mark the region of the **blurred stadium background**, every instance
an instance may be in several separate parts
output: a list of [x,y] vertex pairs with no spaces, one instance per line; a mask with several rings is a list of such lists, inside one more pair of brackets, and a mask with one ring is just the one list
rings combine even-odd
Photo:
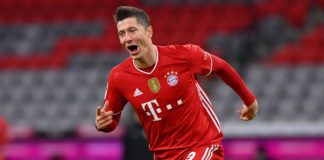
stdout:
[[236,111],[242,106],[240,99],[220,80],[210,79],[204,80],[205,87],[209,93],[222,124],[225,136],[224,143],[226,160],[259,160],[264,159],[283,160],[294,159],[303,160],[324,159],[324,12],[324,0],[119,0],[0,0],[0,116],[6,120],[10,129],[10,142],[2,151],[6,159],[107,159],[111,160],[132,159],[151,159],[146,150],[147,146],[140,127],[134,118],[130,108],[124,112],[122,125],[111,134],[101,134],[94,129],[94,119],[96,106],[102,103],[108,73],[112,67],[122,61],[127,55],[120,47],[112,16],[116,7],[120,5],[131,5],[141,7],[150,14],[153,27],[155,43],[160,45],[193,43],[200,45],[206,50],[227,60],[240,72],[247,84],[258,98],[260,106],[259,114],[255,120],[247,123],[239,120]]

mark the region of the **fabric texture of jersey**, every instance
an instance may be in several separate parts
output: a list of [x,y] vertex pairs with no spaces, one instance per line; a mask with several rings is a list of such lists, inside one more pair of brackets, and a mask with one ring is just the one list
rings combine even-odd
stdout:
[[127,58],[124,62],[113,68],[108,78],[107,90],[105,100],[109,100],[109,105],[108,110],[114,111],[114,119],[113,124],[108,127],[112,130],[117,126],[121,113],[126,103],[129,102],[137,114],[144,128],[149,144],[149,148],[154,154],[156,159],[173,159],[172,154],[168,151],[174,151],[199,146],[214,144],[220,144],[223,136],[220,123],[208,98],[203,88],[197,79],[197,75],[207,76],[216,73],[229,85],[237,92],[247,106],[251,104],[255,98],[251,92],[246,87],[236,72],[223,60],[202,50],[199,46],[193,45],[172,45],[168,46],[157,46],[157,59],[154,67],[149,73],[136,68],[131,58]]

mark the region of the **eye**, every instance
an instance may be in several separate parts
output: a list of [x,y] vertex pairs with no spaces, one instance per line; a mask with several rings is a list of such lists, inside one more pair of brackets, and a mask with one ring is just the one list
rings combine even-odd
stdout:
[[118,33],[119,37],[123,37],[125,34],[125,32],[120,32]]
[[136,31],[136,29],[134,28],[132,28],[128,31],[132,33]]

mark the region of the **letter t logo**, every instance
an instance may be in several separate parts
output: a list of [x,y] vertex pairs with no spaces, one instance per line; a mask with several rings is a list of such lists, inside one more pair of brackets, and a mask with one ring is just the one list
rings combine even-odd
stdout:
[[[153,104],[157,105],[155,106],[159,106],[159,105],[156,99],[155,99],[153,100],[152,100],[148,102],[143,103],[141,104],[144,111],[146,111],[146,115],[149,116],[153,115],[151,116],[153,116],[153,121],[158,121],[162,119],[163,118],[159,118],[157,115],[157,113],[161,113],[161,109],[159,108],[156,109],[156,111],[153,107]],[[147,110],[146,108],[148,108],[148,112]]]

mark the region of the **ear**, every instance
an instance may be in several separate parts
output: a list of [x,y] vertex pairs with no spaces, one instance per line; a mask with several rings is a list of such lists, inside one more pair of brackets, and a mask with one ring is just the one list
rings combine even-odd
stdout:
[[149,27],[148,25],[147,31],[147,35],[148,37],[152,38],[153,34],[153,29],[151,25]]

